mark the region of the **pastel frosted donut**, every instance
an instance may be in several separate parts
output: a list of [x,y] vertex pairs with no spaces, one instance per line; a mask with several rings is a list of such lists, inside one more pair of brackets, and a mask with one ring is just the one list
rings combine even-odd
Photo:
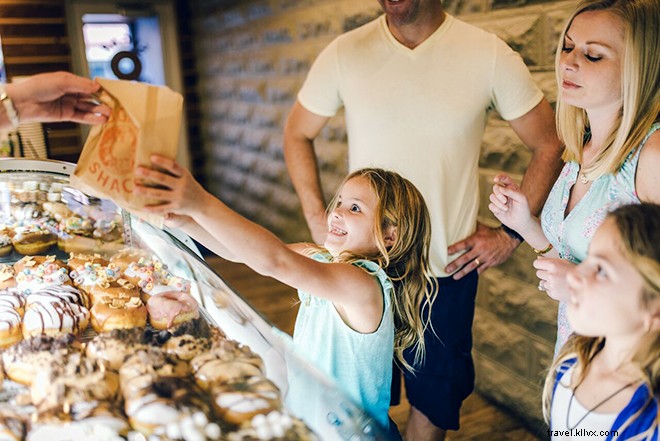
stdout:
[[69,333],[79,335],[86,328],[89,321],[89,310],[79,305],[63,301],[35,303],[29,305],[26,309],[23,319],[23,335],[25,339],[38,335],[43,334],[56,336]]
[[74,214],[68,207],[65,203],[59,201],[59,194],[57,201],[53,201],[43,202],[42,206],[45,212],[51,216],[58,222],[62,221],[64,219],[74,215]]
[[105,299],[94,304],[91,310],[91,323],[94,329],[98,332],[107,332],[116,329],[123,329],[139,327],[145,327],[147,320],[147,310],[145,306],[138,297],[116,297]]
[[2,360],[6,376],[10,379],[18,383],[29,386],[38,372],[44,370],[54,363],[61,363],[71,354],[76,353],[81,351],[81,345],[74,335],[68,334],[62,336],[56,337],[44,335],[40,335],[33,338],[24,340],[17,344],[4,350],[1,352]]
[[88,308],[90,303],[89,296],[82,291],[72,286],[66,285],[61,285],[59,286],[51,286],[45,287],[35,292],[29,294],[25,297],[27,306],[36,303],[41,303],[64,302],[76,304]]
[[81,236],[88,237],[92,235],[93,229],[93,222],[89,219],[74,215],[63,219],[60,223],[60,231],[65,234],[76,236]]
[[70,285],[71,281],[68,270],[65,264],[51,256],[46,257],[42,256],[27,256],[13,265],[16,272],[15,278],[18,289],[25,294],[29,294],[49,286],[66,285]]
[[181,324],[199,317],[199,306],[196,300],[188,294],[176,291],[167,291],[150,297],[147,303],[147,309],[149,313],[149,321],[152,326],[157,329],[167,329]]
[[98,286],[102,287],[107,286],[111,283],[116,281],[121,278],[121,272],[117,265],[111,263],[106,266],[103,266],[98,263],[90,262],[85,262],[83,265],[70,272],[70,276],[75,286],[88,292],[94,287]]

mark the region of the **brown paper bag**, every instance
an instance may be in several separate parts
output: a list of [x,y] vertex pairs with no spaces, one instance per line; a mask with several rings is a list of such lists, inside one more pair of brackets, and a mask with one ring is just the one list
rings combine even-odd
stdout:
[[133,194],[134,182],[134,168],[139,165],[150,166],[150,156],[155,153],[174,159],[176,158],[181,120],[183,97],[169,88],[134,82],[96,78],[103,88],[99,99],[112,108],[112,114],[106,124],[94,126],[90,132],[71,180],[71,185],[93,196],[112,200],[121,207],[130,211],[158,227],[163,227],[163,217],[139,211],[143,206],[153,202]]

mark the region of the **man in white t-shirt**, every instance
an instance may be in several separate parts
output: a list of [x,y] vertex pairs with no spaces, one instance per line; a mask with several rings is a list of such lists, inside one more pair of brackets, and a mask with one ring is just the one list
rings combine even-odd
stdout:
[[[322,193],[313,142],[327,122],[341,107],[345,108],[349,150],[349,170],[372,166],[395,170],[412,181],[421,191],[429,207],[432,223],[431,267],[441,286],[431,316],[434,330],[426,333],[427,357],[414,376],[404,372],[407,396],[412,407],[405,435],[408,441],[444,439],[445,430],[458,430],[460,404],[473,390],[474,370],[471,355],[472,338],[471,331],[477,285],[477,274],[508,259],[520,242],[513,232],[478,224],[478,160],[489,107],[495,108],[534,154],[523,179],[523,188],[535,212],[539,211],[560,169],[561,146],[555,131],[553,111],[532,79],[521,58],[497,37],[446,14],[440,0],[378,0],[386,14],[337,38],[320,54],[311,69],[286,124],[284,144],[286,162],[314,240],[321,244],[327,231]],[[413,350],[408,361],[413,362]]]

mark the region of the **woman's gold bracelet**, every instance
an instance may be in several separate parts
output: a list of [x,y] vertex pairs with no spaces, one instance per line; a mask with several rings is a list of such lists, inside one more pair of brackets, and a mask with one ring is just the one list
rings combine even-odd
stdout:
[[537,249],[536,249],[532,247],[533,251],[538,255],[542,256],[546,254],[552,250],[553,248],[553,246],[550,242],[547,247],[541,250]]

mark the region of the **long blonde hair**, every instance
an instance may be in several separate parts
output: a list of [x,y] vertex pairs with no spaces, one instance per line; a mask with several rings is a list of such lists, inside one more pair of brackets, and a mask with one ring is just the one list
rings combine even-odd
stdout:
[[[394,172],[376,168],[364,168],[347,175],[339,189],[349,180],[356,177],[366,178],[377,199],[377,206],[375,212],[375,224],[372,229],[373,239],[377,247],[377,252],[370,255],[359,255],[345,250],[335,261],[350,263],[360,260],[369,260],[378,264],[395,284],[396,290],[392,302],[396,328],[395,335],[394,353],[400,364],[410,371],[415,369],[404,359],[403,352],[413,346],[415,350],[414,366],[423,363],[425,355],[424,331],[429,327],[430,309],[435,299],[437,290],[435,279],[430,276],[429,254],[431,235],[430,216],[423,197],[417,188],[408,180]],[[392,226],[396,228],[396,239],[392,246],[386,247],[383,234]],[[340,191],[338,191],[333,198],[328,207],[329,212],[336,207]],[[426,319],[422,319],[422,311],[426,312]]]
[[[613,174],[619,171],[629,153],[639,145],[647,134],[650,127],[660,117],[660,50],[660,0],[583,0],[578,5],[570,17],[560,37],[556,53],[556,74],[558,85],[562,83],[562,74],[559,61],[565,42],[566,34],[576,16],[586,11],[608,11],[620,19],[624,28],[624,50],[621,73],[622,108],[615,124],[606,140],[602,150],[584,170],[587,177],[592,180],[607,174]],[[556,119],[559,136],[566,146],[563,156],[564,161],[581,161],[583,148],[590,130],[586,110],[564,103],[560,93],[557,99]]]
[[[642,295],[642,305],[646,307],[657,307],[660,297],[660,205],[652,204],[622,206],[608,215],[608,219],[613,219],[619,234],[618,241],[624,256],[643,278],[644,284]],[[586,375],[591,361],[605,346],[605,337],[587,337],[574,334],[562,348],[546,377],[543,398],[543,410],[546,421],[549,421],[551,402],[557,370],[562,363],[570,358],[577,357],[577,364],[581,367],[578,381],[582,381]],[[660,391],[660,329],[651,329],[637,345],[632,360],[639,376],[651,392],[651,396],[640,410],[628,418],[617,432],[622,433],[643,411]],[[660,424],[660,416],[657,416],[649,431],[634,439],[646,439]]]

